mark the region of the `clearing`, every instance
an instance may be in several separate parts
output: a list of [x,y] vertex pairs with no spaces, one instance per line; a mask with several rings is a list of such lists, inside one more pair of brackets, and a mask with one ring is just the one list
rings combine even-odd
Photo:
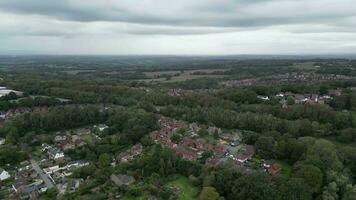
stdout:
[[179,177],[175,180],[169,183],[172,187],[178,188],[180,190],[180,194],[178,196],[177,200],[195,200],[198,194],[199,190],[198,188],[194,186],[189,182],[188,178],[181,176],[177,176]]

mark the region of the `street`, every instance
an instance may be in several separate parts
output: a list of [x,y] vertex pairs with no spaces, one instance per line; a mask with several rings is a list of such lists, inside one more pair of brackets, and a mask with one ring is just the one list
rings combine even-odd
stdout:
[[54,187],[54,186],[53,182],[49,179],[48,175],[44,173],[42,169],[40,168],[36,160],[31,159],[30,161],[33,168],[41,177],[44,182],[45,183],[47,188],[49,189]]

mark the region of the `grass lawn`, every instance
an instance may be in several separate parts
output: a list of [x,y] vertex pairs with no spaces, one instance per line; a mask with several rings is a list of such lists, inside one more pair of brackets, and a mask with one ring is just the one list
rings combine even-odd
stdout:
[[189,181],[188,178],[181,176],[180,175],[177,179],[169,183],[171,186],[179,188],[181,192],[178,197],[177,200],[195,200],[197,196],[199,191],[197,187],[193,186]]
[[35,158],[40,159],[42,154],[41,148],[39,147],[35,147],[34,152],[33,150],[32,154]]
[[290,165],[285,161],[278,160],[280,161],[278,161],[282,166],[282,175],[287,178],[289,178],[292,170],[292,166]]
[[81,138],[82,140],[88,143],[92,143],[94,139],[93,136],[86,134],[84,135],[82,135]]

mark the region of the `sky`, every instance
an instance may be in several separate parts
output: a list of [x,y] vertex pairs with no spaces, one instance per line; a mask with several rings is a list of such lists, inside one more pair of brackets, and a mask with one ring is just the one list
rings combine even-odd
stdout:
[[170,0],[0,0],[0,54],[99,54],[122,55],[226,55],[253,54],[277,54],[281,55],[308,54],[356,54],[356,0],[178,0],[174,1]]

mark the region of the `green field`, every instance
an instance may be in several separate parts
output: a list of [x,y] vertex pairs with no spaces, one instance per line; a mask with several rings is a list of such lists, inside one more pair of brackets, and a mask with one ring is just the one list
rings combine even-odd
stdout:
[[285,161],[279,161],[279,162],[282,166],[282,175],[287,178],[289,178],[292,170],[292,167]]
[[178,200],[195,200],[198,194],[199,190],[198,188],[194,186],[189,182],[188,178],[181,176],[180,176],[176,179],[168,184],[179,189],[180,191],[180,193],[177,199]]
[[92,135],[84,134],[86,135],[82,135],[81,138],[82,140],[88,143],[92,143],[94,140],[93,136]]
[[[178,82],[195,79],[204,78],[222,78],[227,76],[225,75],[221,75],[211,74],[209,73],[218,72],[223,72],[227,70],[225,69],[203,69],[199,70],[185,70],[184,72],[178,71],[166,71],[148,72],[144,72],[144,73],[148,79],[141,80],[141,81],[148,82],[162,82],[166,83],[173,82]],[[164,77],[157,77],[164,75],[171,75],[172,77],[168,80]],[[193,74],[191,73],[196,73],[194,72],[208,73],[206,74]],[[176,74],[179,74],[179,76],[172,76]]]

